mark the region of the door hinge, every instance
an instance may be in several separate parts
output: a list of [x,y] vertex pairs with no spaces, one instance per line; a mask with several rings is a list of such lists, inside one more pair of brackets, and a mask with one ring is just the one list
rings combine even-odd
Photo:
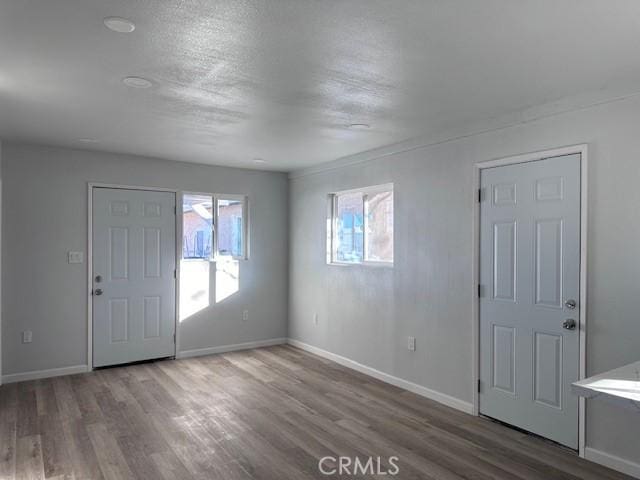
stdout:
[[478,202],[480,202],[481,204],[483,197],[483,190],[484,189],[480,188],[478,190]]
[[174,215],[177,215],[177,206],[174,206]]
[[477,381],[477,392],[480,393],[481,393],[481,381],[479,378]]
[[175,345],[176,342],[176,333],[174,333],[173,336],[173,341]]
[[478,284],[477,292],[478,298],[481,298],[483,295],[483,286],[480,284]]

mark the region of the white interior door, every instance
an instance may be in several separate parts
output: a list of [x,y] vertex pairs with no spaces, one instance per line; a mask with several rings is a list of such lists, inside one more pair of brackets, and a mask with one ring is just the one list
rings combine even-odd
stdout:
[[574,449],[578,449],[578,399],[570,393],[570,385],[579,378],[579,331],[580,211],[580,154],[481,170],[480,295],[480,413],[558,442]]
[[93,366],[98,367],[171,356],[175,355],[175,201],[175,193],[165,192],[104,188],[93,188]]

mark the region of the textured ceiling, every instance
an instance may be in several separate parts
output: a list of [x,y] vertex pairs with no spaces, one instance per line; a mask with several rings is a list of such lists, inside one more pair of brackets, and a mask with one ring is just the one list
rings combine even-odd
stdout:
[[[600,96],[640,89],[640,3],[636,0],[383,0],[0,0],[0,138],[130,153],[204,163],[283,170],[298,169],[414,137],[488,119],[585,92]],[[132,34],[113,33],[101,23],[106,16],[123,16],[137,23]],[[143,76],[155,82],[150,90],[126,88],[120,80],[127,75]],[[370,123],[369,130],[348,129],[350,123]],[[254,165],[255,156],[266,159],[265,165]],[[79,143],[82,138],[94,139],[96,143]]]

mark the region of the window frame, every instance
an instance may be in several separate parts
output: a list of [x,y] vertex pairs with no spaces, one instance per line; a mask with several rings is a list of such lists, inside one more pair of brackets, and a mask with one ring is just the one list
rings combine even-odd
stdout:
[[[327,256],[326,261],[328,265],[339,266],[356,266],[385,267],[390,268],[394,266],[395,254],[395,195],[393,183],[387,183],[373,186],[346,190],[333,192],[328,195],[327,222]],[[392,261],[367,260],[367,255],[368,215],[368,205],[367,200],[369,196],[390,191],[392,193],[394,206],[393,215],[394,219],[393,223],[394,247],[392,250]],[[338,243],[337,239],[338,231],[338,220],[337,213],[339,196],[357,193],[362,194],[363,220],[363,260],[360,262],[349,262],[337,260]]]
[[[180,198],[183,206],[184,204],[184,196],[189,195],[207,196],[212,198],[212,243],[211,254],[209,258],[185,258],[183,255],[183,250],[181,247],[181,261],[200,261],[215,262],[232,259],[233,260],[249,260],[249,200],[248,195],[242,194],[228,194],[201,192],[183,191]],[[228,255],[220,255],[218,249],[219,242],[218,239],[218,204],[219,200],[241,201],[242,205],[242,218],[243,222],[242,229],[242,254],[238,256]],[[180,214],[180,235],[184,236],[184,216],[183,207],[181,207]]]

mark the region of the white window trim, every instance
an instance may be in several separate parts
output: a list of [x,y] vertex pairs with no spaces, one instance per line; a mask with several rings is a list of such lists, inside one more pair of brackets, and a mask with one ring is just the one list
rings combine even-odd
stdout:
[[[327,264],[333,266],[355,267],[359,266],[392,268],[394,265],[395,256],[393,261],[383,261],[367,260],[366,243],[366,237],[363,241],[363,262],[345,262],[336,260],[337,254],[337,243],[336,239],[337,231],[337,200],[340,195],[356,193],[362,193],[363,199],[364,235],[366,235],[368,221],[366,211],[367,201],[367,197],[376,194],[390,191],[394,193],[394,183],[387,183],[368,187],[339,191],[330,193],[328,197],[327,242]],[[395,227],[394,229],[394,242],[395,240]],[[394,210],[394,221],[395,219],[395,208]]]
[[[231,259],[236,260],[249,260],[249,203],[247,195],[237,194],[213,194],[213,207],[214,211],[213,220],[214,255],[212,260],[215,262]],[[242,254],[238,256],[219,255],[218,248],[219,243],[218,238],[218,204],[219,200],[229,200],[242,202]]]

